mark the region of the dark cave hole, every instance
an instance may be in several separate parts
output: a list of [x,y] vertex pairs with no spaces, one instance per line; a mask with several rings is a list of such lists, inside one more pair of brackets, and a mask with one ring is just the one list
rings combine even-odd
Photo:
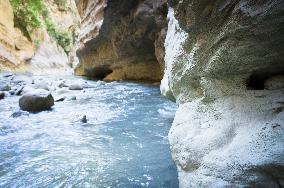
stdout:
[[260,74],[254,73],[247,79],[246,83],[247,89],[252,90],[263,90],[264,88],[264,83],[267,78],[267,76]]
[[105,78],[107,76],[113,72],[113,70],[108,67],[110,66],[101,66],[94,68],[90,69],[86,69],[85,71],[87,76],[95,79],[101,80]]
[[264,90],[265,88],[265,84],[266,80],[267,80],[272,77],[279,75],[284,75],[284,71],[271,71],[267,70],[265,73],[265,71],[261,71],[252,73],[250,77],[248,78],[246,82],[246,86],[248,90]]

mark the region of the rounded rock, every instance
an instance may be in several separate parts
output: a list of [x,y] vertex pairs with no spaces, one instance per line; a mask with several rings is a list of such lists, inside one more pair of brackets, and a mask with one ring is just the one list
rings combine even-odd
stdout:
[[83,89],[82,85],[78,84],[73,84],[69,86],[69,90],[83,90]]
[[36,90],[31,93],[28,93],[22,96],[19,101],[19,105],[22,110],[30,112],[38,112],[46,110],[49,110],[54,104],[54,99],[52,95],[48,92],[44,90]]

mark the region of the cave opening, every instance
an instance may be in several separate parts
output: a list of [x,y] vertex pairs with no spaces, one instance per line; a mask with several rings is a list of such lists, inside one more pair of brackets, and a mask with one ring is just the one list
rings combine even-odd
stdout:
[[269,70],[265,71],[260,71],[252,73],[250,76],[246,81],[246,86],[248,90],[264,90],[265,88],[265,82],[269,79],[275,76],[277,76],[284,75],[284,71],[272,71]]
[[85,69],[86,75],[88,77],[94,78],[95,79],[102,80],[114,71],[110,68],[111,67],[104,65],[106,66],[101,66],[90,69]]

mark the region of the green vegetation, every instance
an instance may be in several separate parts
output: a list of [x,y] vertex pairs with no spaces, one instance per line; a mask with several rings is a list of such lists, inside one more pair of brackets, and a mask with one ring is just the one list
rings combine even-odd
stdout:
[[47,31],[51,37],[52,37],[56,40],[57,44],[61,46],[65,51],[67,54],[70,50],[70,47],[72,40],[70,35],[66,32],[62,32],[58,30],[53,22],[48,18],[45,19],[45,23],[47,30]]
[[[59,30],[57,26],[53,23],[49,16],[49,12],[44,3],[43,0],[10,0],[11,3],[13,7],[14,12],[14,16],[15,26],[18,27],[32,42],[32,38],[31,35],[34,29],[40,28],[44,23],[46,27],[48,33],[57,43],[59,45],[68,53],[70,49],[69,49],[72,41],[72,37],[67,32],[63,32]],[[66,0],[57,0],[57,4],[59,8],[66,7]],[[43,20],[43,23],[42,22],[41,20]]]
[[66,11],[67,9],[67,4],[66,0],[57,0],[56,2],[59,8],[59,10],[63,10]]
[[42,25],[41,24],[39,17],[44,9],[44,5],[42,1],[43,0],[10,0],[11,3],[13,7],[15,19],[15,26],[21,29],[28,38],[31,39],[30,35],[33,29],[38,28]]

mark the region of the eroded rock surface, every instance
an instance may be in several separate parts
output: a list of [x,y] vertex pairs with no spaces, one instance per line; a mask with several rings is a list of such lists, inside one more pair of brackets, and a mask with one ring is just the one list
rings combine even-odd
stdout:
[[166,1],[160,0],[161,1],[143,0],[144,1],[113,0],[108,1],[104,0],[96,1],[82,0],[78,2],[78,9],[82,19],[79,37],[79,41],[77,54],[80,60],[80,64],[76,68],[75,73],[79,75],[86,75],[100,79],[111,80],[118,80],[122,79],[133,80],[142,80],[157,81],[161,80],[163,69],[163,55],[164,51],[163,44],[166,31],[166,18],[167,6]]
[[177,101],[179,107],[169,135],[172,154],[179,170],[180,187],[240,187],[244,186],[261,187],[284,187],[284,112],[283,101],[284,91],[283,87],[284,59],[284,2],[280,0],[262,1],[253,1],[245,0],[233,1],[229,0],[211,2],[203,0],[192,0],[176,1],[172,0],[168,2],[171,7],[168,15],[169,23],[165,45],[166,49],[165,61],[166,65],[165,75],[162,81],[161,90],[163,94],[172,99]]
[[[78,29],[79,21],[79,16],[77,12],[75,1],[72,0],[60,1],[64,3],[64,9],[58,5],[58,1],[52,0],[42,0],[43,5],[46,9],[46,13],[43,11],[37,16],[41,26],[32,28],[28,27],[24,28],[18,26],[21,21],[15,16],[15,12],[21,10],[15,10],[9,0],[1,0],[0,3],[0,70],[5,71],[30,72],[39,74],[46,73],[50,73],[56,71],[65,71],[72,72],[68,65],[74,55],[72,52],[73,41],[76,36],[76,30]],[[35,21],[33,17],[30,21],[31,22]],[[24,5],[22,9],[27,9]],[[61,38],[66,36],[66,40]],[[23,1],[22,3],[27,3],[27,1]],[[47,14],[48,18],[44,18]]]

